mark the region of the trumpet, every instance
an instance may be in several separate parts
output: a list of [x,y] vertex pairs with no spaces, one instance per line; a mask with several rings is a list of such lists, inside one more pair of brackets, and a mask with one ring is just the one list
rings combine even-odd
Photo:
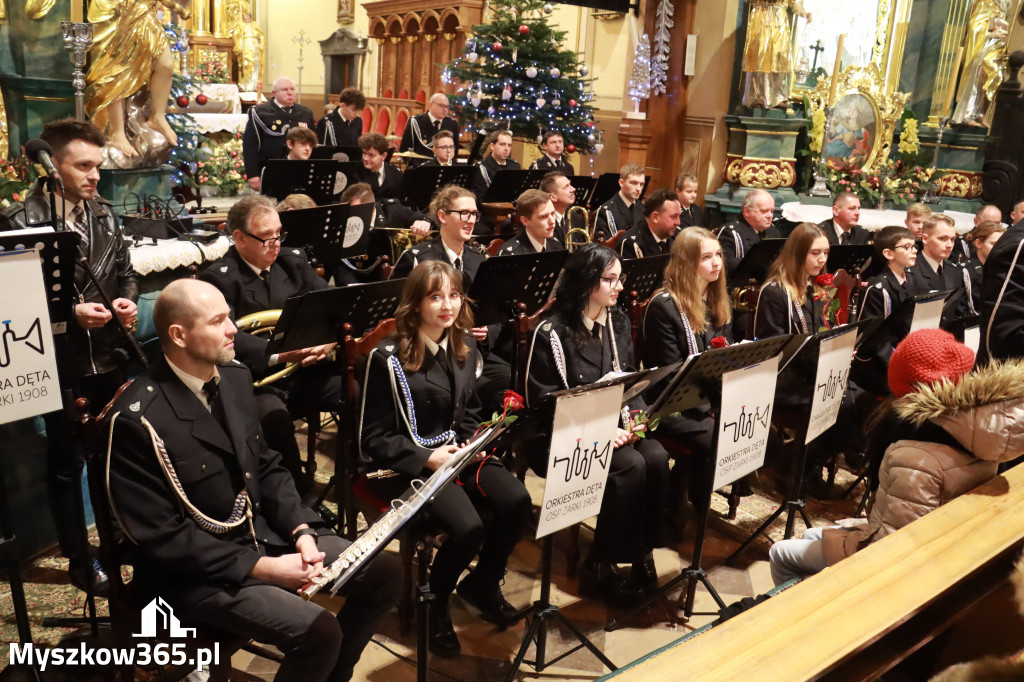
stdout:
[[411,229],[405,228],[379,227],[374,227],[373,229],[389,232],[392,249],[392,264],[397,263],[402,253],[407,249],[424,241],[429,239],[438,232],[432,231],[425,235],[417,235],[412,233]]
[[[566,226],[569,227],[566,234],[566,248],[571,254],[578,245],[592,243],[593,236],[589,228],[589,214],[582,206],[570,206],[565,215]],[[584,223],[584,227],[572,227],[572,217],[575,212],[582,212]],[[582,242],[574,241],[573,237],[580,234],[584,236]]]
[[[247,315],[235,321],[235,325],[239,331],[245,332],[250,334],[271,337],[282,312],[282,309],[270,309]],[[298,363],[289,363],[284,368],[253,383],[255,389],[277,381],[292,374],[298,367]]]

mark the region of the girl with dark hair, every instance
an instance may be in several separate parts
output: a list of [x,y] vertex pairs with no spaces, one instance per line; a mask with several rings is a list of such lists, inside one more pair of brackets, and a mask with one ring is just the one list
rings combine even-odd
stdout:
[[967,241],[973,248],[974,254],[965,267],[969,277],[970,289],[968,293],[971,298],[970,314],[978,314],[982,308],[981,294],[984,265],[993,247],[1007,229],[1000,223],[992,221],[986,221],[978,224],[966,237]]
[[824,271],[830,249],[828,239],[819,226],[809,223],[800,223],[790,234],[781,252],[772,265],[769,276],[760,291],[755,312],[754,331],[755,338],[761,339],[782,334],[815,334],[823,325],[823,304],[815,299],[824,292],[815,282],[815,278]]
[[[368,357],[360,422],[361,455],[371,468],[390,470],[394,475],[367,481],[374,492],[386,500],[402,496],[413,479],[424,480],[452,456],[457,444],[469,440],[480,422],[475,376],[478,354],[471,334],[473,319],[460,275],[449,263],[428,260],[416,266],[406,282],[396,316],[396,335],[382,342]],[[430,650],[450,658],[462,651],[449,616],[449,599],[463,570],[478,553],[477,566],[458,586],[459,595],[487,619],[505,627],[514,622],[517,611],[503,597],[500,587],[508,558],[531,516],[531,500],[523,484],[493,458],[481,456],[461,473],[459,485],[447,485],[427,507],[427,524],[448,536],[437,551],[430,571],[430,587],[435,600],[430,610]]]
[[[636,366],[629,320],[614,307],[621,289],[621,261],[612,250],[598,244],[587,244],[568,257],[556,290],[553,313],[535,330],[527,365],[527,404],[534,404],[553,391],[594,383],[611,371],[635,371]],[[580,595],[600,596],[618,604],[629,605],[645,589],[654,586],[658,580],[651,549],[663,545],[669,480],[668,456],[663,447],[652,439],[639,439],[633,424],[624,419],[618,430],[593,545],[580,575]],[[628,581],[618,574],[616,563],[632,563],[632,579]],[[546,468],[534,463],[534,469],[543,472]]]

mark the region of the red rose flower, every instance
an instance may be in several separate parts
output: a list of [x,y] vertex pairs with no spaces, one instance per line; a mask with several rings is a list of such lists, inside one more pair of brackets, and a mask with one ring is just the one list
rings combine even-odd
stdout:
[[724,336],[718,336],[711,339],[710,344],[712,348],[723,348],[728,346],[728,342]]
[[828,273],[823,273],[818,275],[815,281],[819,286],[827,287],[832,285],[833,281],[833,275]]
[[516,411],[524,407],[524,400],[519,394],[511,390],[506,390],[504,394],[503,403],[503,409],[507,411]]

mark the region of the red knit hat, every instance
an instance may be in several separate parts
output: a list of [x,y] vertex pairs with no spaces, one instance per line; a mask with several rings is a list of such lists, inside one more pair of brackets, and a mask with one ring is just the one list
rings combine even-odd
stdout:
[[948,332],[938,329],[923,329],[910,334],[897,346],[892,355],[888,369],[888,382],[893,395],[898,398],[918,390],[920,384],[930,385],[944,378],[949,379],[955,383],[974,367],[974,352],[967,346],[959,342]]

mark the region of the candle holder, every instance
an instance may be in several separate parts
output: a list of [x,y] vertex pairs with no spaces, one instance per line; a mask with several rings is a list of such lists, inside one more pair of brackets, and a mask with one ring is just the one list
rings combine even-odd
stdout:
[[73,87],[75,91],[75,102],[76,120],[85,121],[85,93],[86,83],[83,69],[85,65],[87,53],[93,42],[93,27],[91,23],[61,21],[65,49],[70,52],[70,58],[73,68]]
[[944,132],[950,121],[949,116],[941,118],[936,140],[931,167],[932,169],[932,178],[929,183],[930,185],[922,200],[925,204],[939,204],[941,200],[936,191],[937,187],[937,183],[934,178],[938,165],[940,148]]
[[814,164],[813,175],[815,183],[808,195],[818,197],[827,197],[832,195],[826,184],[826,178],[822,173],[820,169],[820,162],[826,160],[825,151],[825,139],[831,127],[832,118],[834,110],[834,106],[829,106],[824,109],[826,117],[819,160]]

